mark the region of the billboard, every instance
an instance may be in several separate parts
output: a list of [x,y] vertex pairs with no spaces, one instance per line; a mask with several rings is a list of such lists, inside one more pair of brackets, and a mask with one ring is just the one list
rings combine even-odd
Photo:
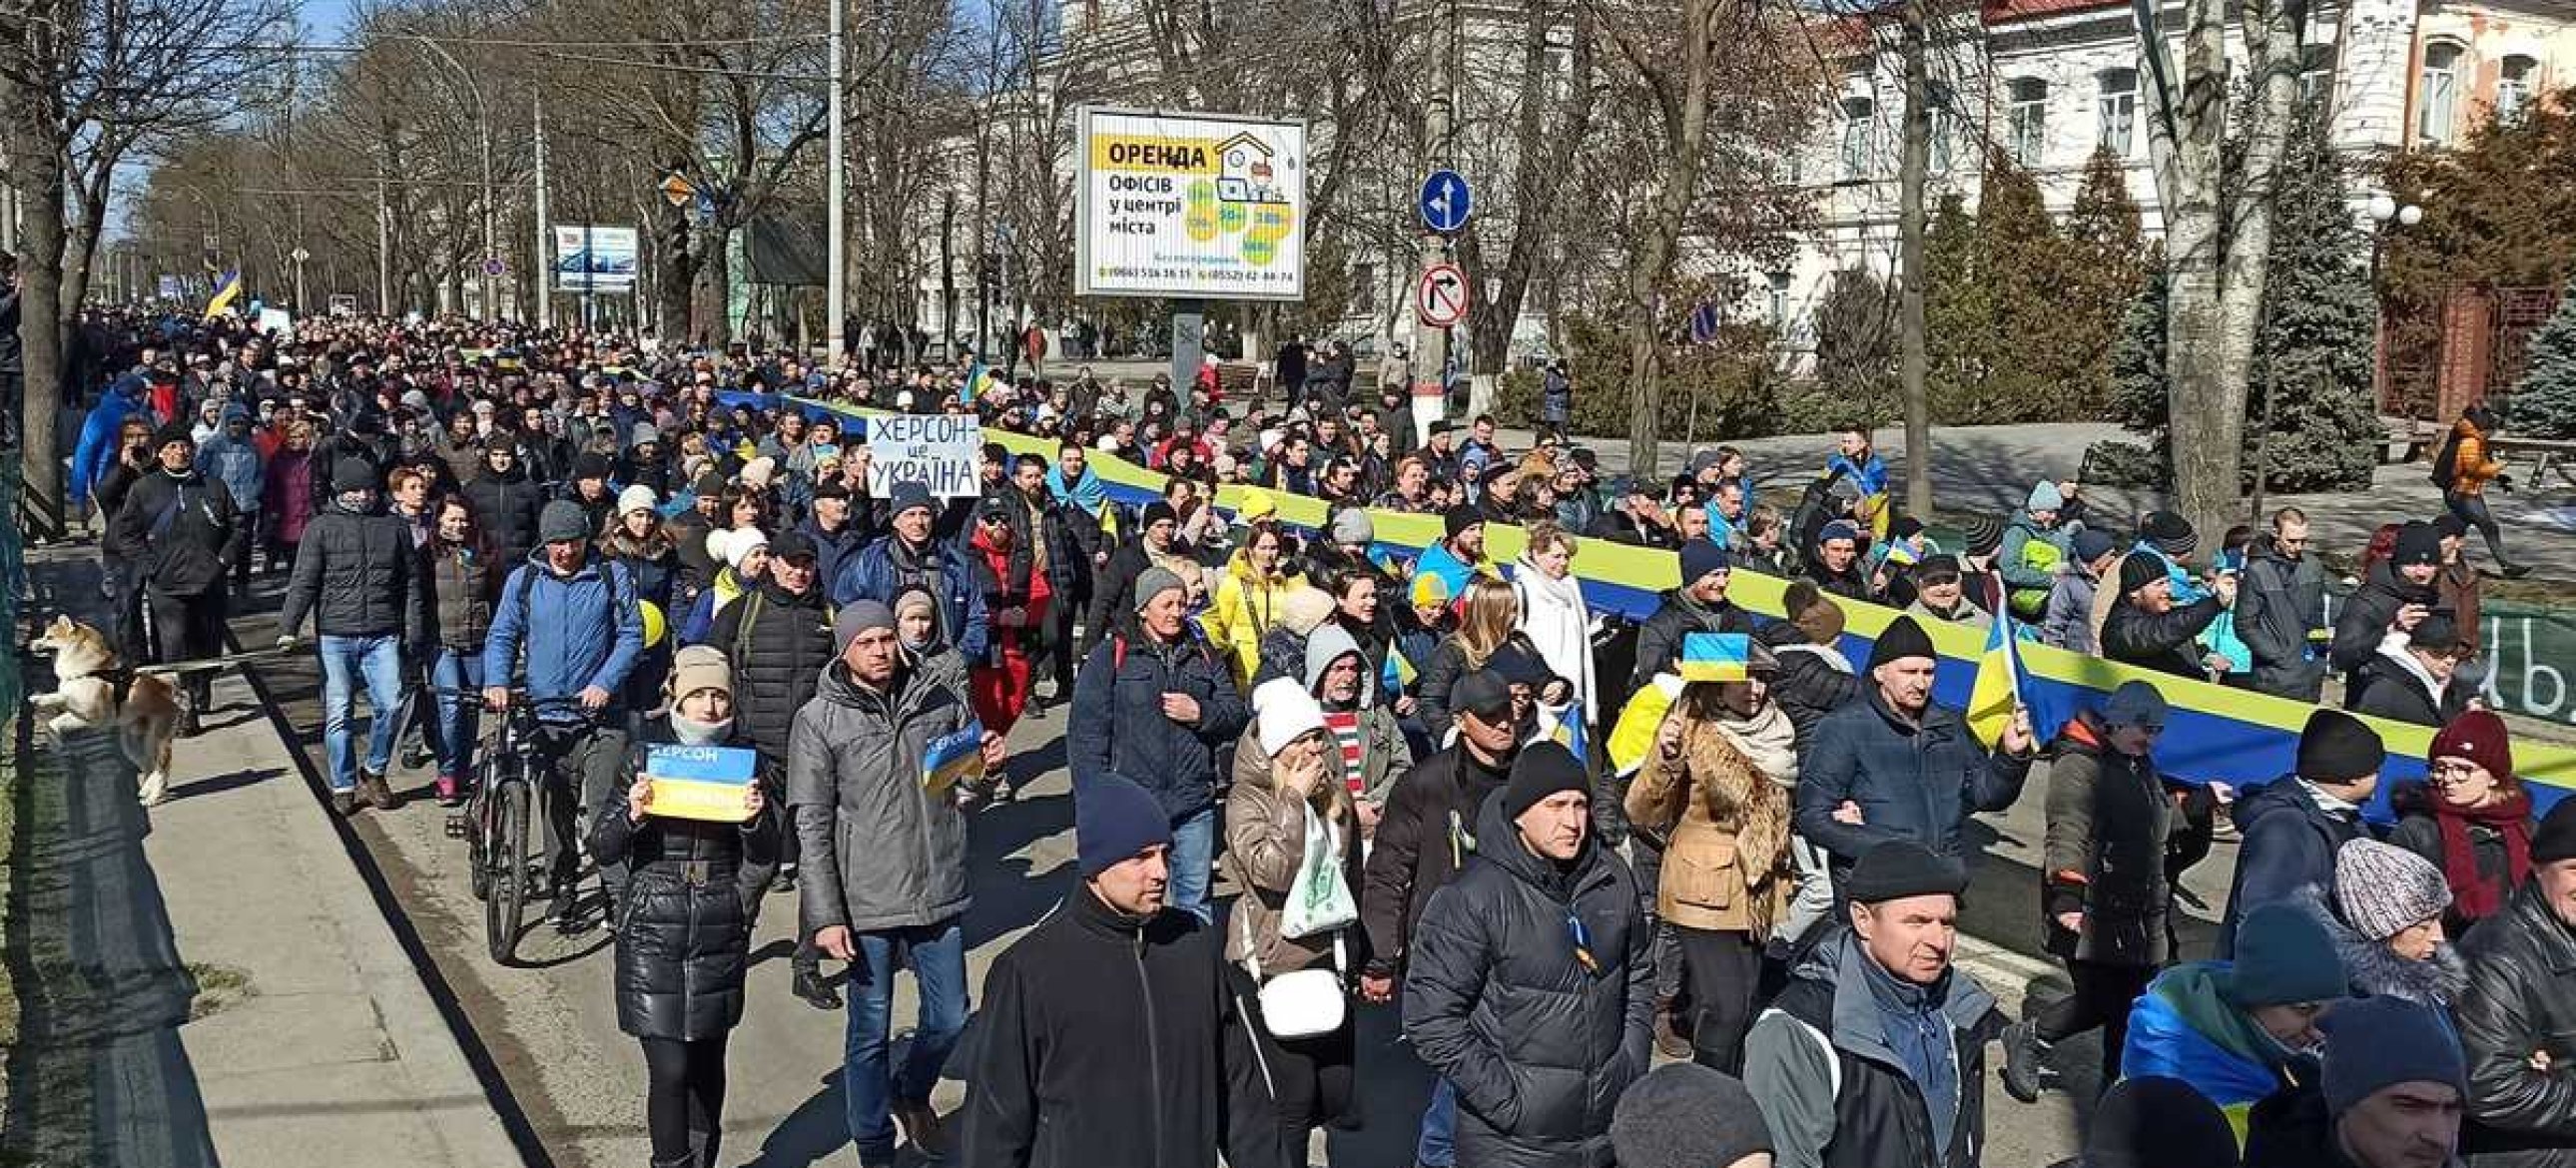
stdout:
[[558,291],[577,293],[631,293],[635,288],[639,249],[635,228],[585,225],[554,225],[553,263]]
[[1301,301],[1304,279],[1306,132],[1303,123],[1087,107],[1077,112],[1076,289],[1077,295]]

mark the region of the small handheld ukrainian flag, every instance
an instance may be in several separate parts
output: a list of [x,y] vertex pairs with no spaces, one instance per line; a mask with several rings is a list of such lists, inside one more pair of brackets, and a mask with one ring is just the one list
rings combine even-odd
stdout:
[[986,776],[982,748],[983,728],[978,720],[969,720],[962,728],[950,734],[939,737],[930,744],[924,759],[923,787],[934,799],[943,798],[960,783],[976,783]]
[[2022,673],[2016,649],[2017,640],[2008,611],[1999,611],[1989,632],[1988,641],[1979,661],[1965,718],[1972,733],[1990,750],[1994,747],[2022,704],[2019,688]]
[[1585,725],[1585,706],[1580,700],[1568,702],[1562,710],[1556,712],[1556,724],[1548,735],[1563,746],[1578,759],[1588,759],[1588,736]]
[[1684,682],[1726,682],[1746,680],[1749,676],[1750,644],[1748,635],[1737,633],[1715,633],[1693,632],[1684,635],[1678,674]]
[[1391,693],[1400,693],[1409,689],[1419,675],[1418,669],[1398,648],[1390,646],[1382,676],[1382,688]]

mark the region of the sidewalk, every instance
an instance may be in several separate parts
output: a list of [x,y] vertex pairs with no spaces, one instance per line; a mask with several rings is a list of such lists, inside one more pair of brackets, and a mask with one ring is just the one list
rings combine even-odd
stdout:
[[[62,765],[33,769],[32,879],[61,889],[64,928],[94,1035],[76,1025],[60,1041],[95,1043],[89,1075],[98,1162],[134,1166],[367,1164],[493,1168],[524,1163],[467,1058],[355,865],[341,830],[316,797],[252,688],[236,674],[218,678],[206,733],[177,744],[170,801],[147,812],[134,801],[135,776],[104,733],[81,733],[58,749],[47,739],[36,748]],[[64,598],[95,596],[94,572],[75,562],[33,567]],[[40,945],[52,914],[41,901],[31,909]]]

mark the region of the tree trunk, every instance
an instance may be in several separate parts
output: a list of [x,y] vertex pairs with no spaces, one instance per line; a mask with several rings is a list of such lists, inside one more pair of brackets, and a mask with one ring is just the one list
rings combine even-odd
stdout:
[[1903,74],[1904,102],[1900,165],[1900,373],[1906,447],[1905,507],[1916,518],[1929,517],[1933,512],[1926,320],[1926,281],[1924,269],[1927,182],[1932,118],[1926,50],[1925,14],[1919,0],[1902,5],[1900,35]]
[[1514,206],[1508,250],[1499,271],[1483,264],[1483,232],[1473,223],[1460,242],[1459,259],[1481,288],[1470,310],[1471,372],[1499,374],[1509,361],[1509,349],[1532,279],[1556,239],[1555,221],[1565,185],[1574,172],[1572,150],[1588,134],[1592,104],[1588,72],[1591,38],[1588,9],[1578,7],[1573,16],[1572,72],[1562,128],[1550,138],[1544,112],[1557,101],[1547,78],[1548,36],[1562,17],[1554,5],[1541,0],[1528,0],[1525,10],[1522,70],[1524,77],[1515,133]]
[[2140,27],[2154,89],[2150,138],[2166,220],[2169,281],[2167,306],[2169,401],[2175,503],[2184,516],[2203,533],[2224,530],[2239,513],[2247,390],[2268,258],[2271,206],[2296,94],[2299,44],[2307,10],[2296,0],[2256,0],[2241,9],[2248,71],[2255,87],[2240,170],[2232,177],[2223,170],[2230,72],[2224,49],[2227,14],[2226,0],[2189,0],[2178,84],[2154,28]]
[[[1682,28],[1684,43],[1679,92],[1675,93],[1671,75],[1654,79],[1671,149],[1667,152],[1652,225],[1633,253],[1627,277],[1631,313],[1629,379],[1636,407],[1631,416],[1630,461],[1632,474],[1650,482],[1657,475],[1660,402],[1659,336],[1656,306],[1698,182],[1707,129],[1707,100],[1713,72],[1713,36],[1721,0],[1684,0]],[[1645,54],[1631,53],[1632,59],[1645,60]]]
[[19,337],[22,353],[24,512],[34,532],[50,537],[61,535],[68,510],[64,496],[64,454],[57,439],[66,372],[65,317],[54,310],[61,298],[60,268],[65,247],[64,186],[60,152],[45,142],[44,127],[25,124],[34,105],[51,97],[9,103],[11,117],[21,123],[9,132],[11,157],[25,161],[11,169],[21,206],[20,252],[16,258],[21,279]]

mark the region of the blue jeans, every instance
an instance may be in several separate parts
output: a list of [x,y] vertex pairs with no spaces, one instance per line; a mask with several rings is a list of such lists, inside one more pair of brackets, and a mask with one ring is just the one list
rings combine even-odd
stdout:
[[[849,987],[844,1072],[847,1126],[864,1162],[891,1161],[898,1143],[889,1105],[926,1103],[964,1027],[970,1007],[961,917],[931,925],[853,934],[861,960],[852,964],[853,984]],[[889,1078],[888,1061],[895,965],[899,949],[914,975],[920,1004],[913,1038],[903,1066]]]
[[439,774],[464,780],[472,777],[484,675],[482,653],[474,650],[461,651],[441,646],[432,665],[432,684],[440,690],[463,691],[437,695],[438,724]]
[[362,679],[366,687],[371,713],[365,770],[381,776],[388,770],[394,737],[403,719],[404,705],[399,638],[393,635],[367,636],[322,636],[318,643],[324,678],[324,741],[330,770],[328,784],[335,793],[353,790],[359,763],[355,755],[352,729],[357,683]]
[[1217,827],[1215,810],[1209,809],[1198,812],[1172,827],[1173,842],[1169,854],[1168,900],[1171,907],[1191,913],[1204,924],[1212,923],[1212,909],[1209,901]]
[[1438,1080],[1422,1119],[1416,1159],[1425,1168],[1450,1168],[1455,1164],[1456,1094],[1451,1082],[1444,1077]]

